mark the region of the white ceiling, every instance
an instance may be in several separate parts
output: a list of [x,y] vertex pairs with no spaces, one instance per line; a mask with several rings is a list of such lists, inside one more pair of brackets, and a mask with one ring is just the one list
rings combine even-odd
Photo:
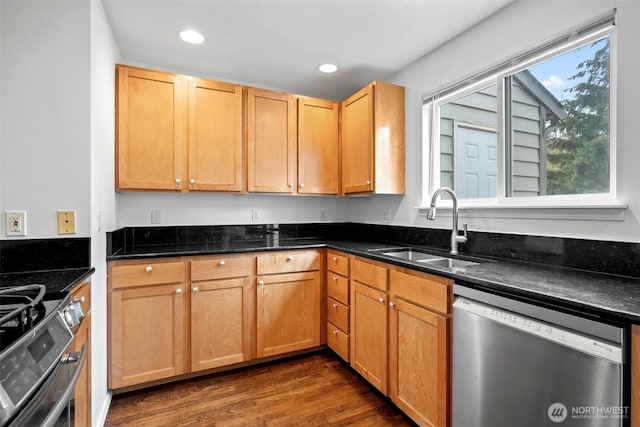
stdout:
[[[102,0],[124,62],[143,64],[184,73],[246,83],[259,87],[272,88],[299,94],[341,100],[372,80],[384,80],[514,0]],[[202,45],[187,45],[176,36],[179,31],[186,28],[197,29],[207,39]],[[317,72],[317,65],[327,62],[335,63],[340,67],[337,73],[328,75]]]

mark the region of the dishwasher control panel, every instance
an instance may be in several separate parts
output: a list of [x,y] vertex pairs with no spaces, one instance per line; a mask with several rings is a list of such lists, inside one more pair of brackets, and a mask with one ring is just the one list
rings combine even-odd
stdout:
[[461,309],[487,319],[537,336],[594,356],[600,357],[615,363],[623,363],[623,353],[621,347],[589,336],[581,334],[538,320],[469,299],[465,297],[457,296],[453,305],[454,309]]

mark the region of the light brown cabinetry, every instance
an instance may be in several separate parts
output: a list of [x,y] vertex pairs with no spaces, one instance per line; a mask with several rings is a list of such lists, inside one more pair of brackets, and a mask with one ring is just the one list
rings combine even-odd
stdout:
[[252,256],[224,256],[192,260],[191,265],[191,372],[199,371],[246,361],[251,358],[251,326],[253,318],[252,311],[254,300],[251,294]]
[[349,266],[349,257],[345,254],[333,251],[327,251],[327,258],[327,345],[339,355],[345,361],[349,362],[350,318]]
[[184,177],[184,158],[188,132],[187,113],[188,109],[187,80],[182,76],[172,74],[117,65],[116,69],[117,77],[116,108],[116,190],[181,190]]
[[405,103],[403,87],[387,83],[376,81],[361,89],[342,103],[342,122],[341,126],[342,136],[342,194],[364,193],[403,194],[405,189]]
[[256,332],[257,357],[270,356],[313,347],[321,344],[322,317],[320,311],[322,292],[320,271],[322,263],[319,251],[293,251],[257,256]]
[[450,308],[452,293],[452,280],[421,273],[391,269],[389,281],[389,378],[389,395],[395,404],[420,425],[429,426],[450,426]]
[[244,190],[244,155],[243,124],[243,90],[241,86],[201,79],[192,79],[189,84],[188,190],[240,192]]
[[288,94],[253,88],[248,88],[247,93],[247,126],[248,148],[248,191],[253,192],[290,193],[296,192],[296,154],[297,150],[296,131],[296,110],[294,97]]
[[298,102],[298,186],[297,193],[302,194],[339,194],[339,103],[327,100],[305,97],[299,97]]
[[631,388],[630,411],[630,427],[640,427],[640,325],[634,324],[631,328]]
[[86,347],[86,358],[75,389],[75,408],[74,413],[75,425],[79,427],[91,427],[91,389],[92,385],[91,378],[91,287],[90,282],[85,282],[72,289],[72,295],[74,299],[80,302],[81,309],[85,316],[79,328],[76,332],[74,340],[74,352],[80,352],[85,345]]
[[183,262],[154,262],[145,264],[137,263],[125,265],[110,266],[109,323],[109,349],[110,355],[109,388],[119,388],[178,375],[184,373],[184,296],[185,290],[184,275],[185,267]]
[[351,260],[351,315],[350,360],[351,366],[374,386],[383,393],[387,393],[388,378],[387,371],[387,349],[388,345],[387,324],[387,268],[377,263],[355,258]]
[[244,189],[243,87],[229,84],[156,71],[117,65],[116,120],[116,190],[224,191],[238,192]]

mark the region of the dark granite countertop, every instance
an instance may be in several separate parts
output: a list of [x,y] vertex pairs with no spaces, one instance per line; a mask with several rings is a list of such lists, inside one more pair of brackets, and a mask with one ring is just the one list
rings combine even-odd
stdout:
[[48,295],[69,291],[75,286],[85,280],[94,273],[95,269],[87,267],[88,268],[75,268],[32,271],[6,273],[0,274],[0,287],[12,287],[30,284],[42,284],[46,285]]
[[[271,236],[262,240],[215,242],[192,244],[149,245],[123,249],[107,258],[111,261],[115,260],[157,257],[188,256],[259,251],[317,248],[327,247],[376,260],[454,279],[459,284],[534,302],[566,311],[614,322],[627,322],[640,323],[640,279],[526,262],[492,259],[459,272],[407,262],[382,255],[374,249],[408,246],[400,244],[301,238],[275,238]],[[445,256],[449,254],[427,246],[420,248]]]

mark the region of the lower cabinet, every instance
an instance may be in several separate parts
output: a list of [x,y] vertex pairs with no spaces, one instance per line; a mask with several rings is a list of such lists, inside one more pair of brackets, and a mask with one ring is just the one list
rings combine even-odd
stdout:
[[74,351],[79,353],[86,344],[86,355],[85,362],[76,385],[74,398],[75,402],[74,417],[75,425],[79,427],[89,427],[92,425],[91,420],[91,390],[92,386],[91,377],[91,299],[90,301],[91,287],[90,282],[84,282],[72,290],[73,298],[79,302],[85,317],[83,319],[80,327],[76,332],[74,340]]

